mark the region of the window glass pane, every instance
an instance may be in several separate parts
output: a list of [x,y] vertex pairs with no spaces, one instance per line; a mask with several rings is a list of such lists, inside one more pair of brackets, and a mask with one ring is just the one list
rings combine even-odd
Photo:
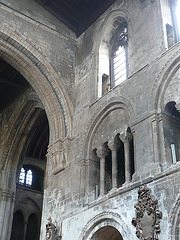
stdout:
[[177,25],[179,33],[180,31],[180,0],[177,1],[176,10],[175,9],[176,13],[175,12],[176,15]]
[[26,184],[28,185],[32,185],[32,180],[33,176],[32,175],[32,171],[30,170],[27,171],[26,180]]
[[25,179],[25,169],[23,168],[22,167],[20,172],[19,179],[19,183],[24,183]]
[[116,87],[119,83],[120,83],[126,79],[127,70],[126,69],[126,55],[125,48],[123,47],[119,47],[117,51],[115,52],[114,63],[114,82]]

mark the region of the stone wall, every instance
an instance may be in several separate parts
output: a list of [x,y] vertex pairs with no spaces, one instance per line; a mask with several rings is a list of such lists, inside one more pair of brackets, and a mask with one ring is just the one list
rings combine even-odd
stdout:
[[[104,226],[114,226],[119,230],[124,240],[136,239],[135,229],[130,222],[135,215],[134,205],[137,201],[137,190],[142,185],[147,184],[158,201],[159,208],[163,215],[160,221],[161,231],[159,235],[160,240],[169,239],[173,236],[172,223],[175,219],[173,209],[179,212],[178,207],[174,208],[178,204],[180,179],[179,174],[180,167],[179,162],[172,163],[168,130],[168,124],[174,117],[168,115],[164,108],[168,101],[179,103],[178,89],[180,50],[180,44],[178,43],[167,49],[161,12],[160,1],[124,1],[117,0],[88,30],[76,40],[74,34],[39,6],[32,16],[31,7],[35,10],[38,5],[26,3],[26,8],[22,7],[21,1],[16,4],[12,1],[0,5],[0,17],[3,23],[0,27],[2,33],[7,27],[9,32],[15,32],[32,46],[32,51],[38,50],[38,54],[41,61],[46,60],[45,69],[50,71],[46,74],[47,82],[40,79],[39,83],[47,84],[46,89],[41,93],[37,83],[37,75],[32,75],[29,81],[37,93],[47,113],[50,127],[50,143],[47,158],[47,169],[44,193],[41,233],[41,239],[45,239],[47,219],[50,215],[59,233],[62,223],[62,232],[63,240],[75,239],[80,240],[91,239],[92,235],[100,228]],[[97,164],[91,155],[94,148],[120,133],[126,127],[130,128],[134,138],[135,172],[131,181],[120,188],[112,190],[108,194],[96,198],[92,183],[96,174]],[[101,43],[111,31],[113,20],[120,15],[128,21],[129,43],[129,73],[127,79],[104,95],[98,98],[99,64],[99,48]],[[52,79],[48,78],[50,72],[57,77]],[[179,130],[179,122],[177,118],[175,128]],[[27,77],[31,75],[29,71]],[[46,100],[46,90],[48,96]]]

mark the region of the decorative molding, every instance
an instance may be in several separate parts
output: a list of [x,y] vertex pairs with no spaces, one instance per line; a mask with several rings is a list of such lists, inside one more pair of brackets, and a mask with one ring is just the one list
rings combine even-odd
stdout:
[[[84,132],[84,136],[82,138],[82,142],[81,140],[80,147],[81,151],[79,155],[83,159],[85,159],[90,158],[89,154],[90,152],[89,145],[92,138],[94,129],[98,126],[99,126],[103,119],[104,119],[105,115],[114,110],[118,109],[122,109],[126,110],[129,116],[131,123],[133,119],[134,121],[135,115],[135,110],[133,104],[130,99],[122,96],[121,97],[117,96],[119,97],[113,97],[109,99],[108,99],[102,103],[96,102],[96,106],[98,106],[93,111],[91,115],[91,117]],[[91,107],[93,110],[94,104]]]
[[15,195],[14,191],[13,191],[9,189],[1,189],[1,197],[2,201],[7,201],[11,200],[13,203],[15,200]]
[[[33,88],[37,90],[39,96],[45,108],[49,121],[50,127],[52,134],[50,134],[50,142],[53,143],[56,139],[63,138],[66,136],[71,134],[72,122],[72,113],[74,110],[73,100],[71,94],[67,95],[68,89],[64,85],[62,78],[59,72],[57,73],[53,66],[49,62],[46,56],[35,47],[31,42],[24,38],[18,33],[14,31],[10,30],[7,27],[0,31],[0,57],[11,65],[24,76],[27,81],[31,84]],[[47,95],[47,87],[49,90],[49,95]],[[49,101],[50,97],[52,98],[52,101]],[[42,84],[38,85],[41,80]],[[54,113],[52,116],[52,111]]]
[[150,194],[150,189],[146,186],[140,186],[138,192],[138,201],[134,206],[136,214],[136,217],[132,219],[132,223],[135,228],[136,226],[136,236],[141,240],[159,240],[158,235],[160,232],[160,220],[162,217],[162,212],[159,210],[158,205],[158,201],[154,196]]
[[[158,105],[161,104],[162,93],[164,92],[164,87],[166,83],[167,83],[170,78],[171,81],[171,77],[172,72],[176,71],[180,61],[180,56],[178,56],[180,52],[180,48],[177,46],[177,48],[178,50],[174,52],[174,53],[163,66],[160,71],[157,77],[154,82],[153,86],[150,92],[150,95],[149,110],[154,110],[152,109],[161,110],[158,108],[163,107]],[[180,44],[176,44],[178,45]]]
[[62,140],[59,140],[53,144],[51,145],[49,145],[48,150],[47,158],[51,160],[49,161],[52,162],[53,175],[55,175],[59,173],[69,166],[70,166],[70,162],[68,160],[69,153],[71,149],[71,142],[73,139],[68,137]]
[[123,238],[124,238],[127,232],[132,232],[128,228],[126,224],[118,213],[110,211],[104,211],[92,217],[87,223],[82,230],[82,231],[78,239],[79,240],[88,240],[92,239],[93,234],[101,228],[105,226],[110,226],[114,227],[119,231]]

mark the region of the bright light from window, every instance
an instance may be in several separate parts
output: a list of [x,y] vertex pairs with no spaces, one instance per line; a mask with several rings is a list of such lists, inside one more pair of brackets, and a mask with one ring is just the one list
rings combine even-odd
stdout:
[[27,171],[26,180],[26,184],[28,185],[32,185],[32,171],[30,170]]
[[25,181],[25,169],[23,168],[21,168],[19,179],[19,183],[24,183]]
[[114,61],[114,80],[115,86],[116,86],[121,83],[125,80],[127,75],[126,62],[126,55],[125,48],[123,47],[119,47],[117,51],[115,52]]
[[180,31],[180,0],[177,1],[176,10],[176,17],[178,29],[179,33]]
[[19,179],[19,183],[22,184],[28,185],[31,186],[32,184],[33,177],[33,173],[32,170],[29,169],[28,171],[23,168],[22,167],[20,172]]

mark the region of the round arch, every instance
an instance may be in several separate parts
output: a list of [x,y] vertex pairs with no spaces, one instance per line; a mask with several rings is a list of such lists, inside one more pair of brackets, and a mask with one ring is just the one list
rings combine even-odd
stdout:
[[120,17],[124,18],[128,23],[130,20],[129,12],[124,8],[122,8],[120,9],[111,11],[105,18],[101,25],[100,26],[97,34],[96,41],[94,41],[93,49],[93,53],[99,52],[98,51],[99,47],[101,42],[104,37],[104,35],[105,37],[108,31],[109,33],[109,29],[112,29],[112,25],[115,19],[119,17]]
[[117,229],[111,226],[106,226],[101,228],[93,235],[92,240],[123,240],[121,235]]
[[[85,141],[83,141],[84,146],[80,149],[84,149],[83,155],[84,159],[89,159],[92,150],[91,147],[91,143],[93,136],[94,133],[105,117],[111,112],[117,109],[123,109],[128,112],[129,117],[129,121],[132,122],[134,118],[135,111],[132,102],[131,104],[131,100],[121,96],[121,97],[116,98],[112,98],[110,99],[102,105],[99,106],[96,110],[96,111],[92,116],[87,127],[86,132],[86,136],[82,139],[85,139]],[[127,128],[129,127],[127,124]]]
[[40,207],[37,202],[36,202],[32,199],[29,197],[25,197],[27,198],[23,198],[18,204],[19,205],[16,205],[14,209],[14,213],[18,211],[21,211],[23,213],[25,220],[29,220],[28,219],[31,214],[35,214],[40,221],[40,215],[41,211]]
[[123,220],[121,216],[117,213],[113,212],[102,212],[90,219],[83,229],[78,239],[79,240],[92,240],[93,235],[99,230],[104,227],[108,227],[107,226],[117,229],[122,237],[123,240],[128,240],[130,235],[131,231]]
[[17,167],[18,166],[20,157],[24,147],[25,147],[29,132],[31,129],[39,114],[42,110],[42,109],[38,107],[37,109],[36,104],[36,102],[32,101],[23,102],[25,103],[21,104],[17,110],[16,117],[13,121],[7,137],[5,147],[4,145],[2,160],[1,170],[3,170],[2,184],[4,187],[11,188],[15,190],[16,179],[18,170]]
[[[117,30],[116,27],[113,26],[115,22],[118,18],[122,18],[123,19],[128,23],[130,20],[129,13],[126,9],[122,7],[121,9],[111,11],[104,19],[104,20],[97,31],[97,35],[95,38],[94,43],[92,49],[92,53],[93,51],[95,58],[96,68],[94,79],[97,79],[95,84],[94,85],[96,89],[95,90],[95,99],[102,96],[102,74],[106,73],[104,74],[110,75],[109,71],[107,70],[110,66],[108,68],[109,62],[109,50],[110,40]],[[122,5],[123,7],[123,2]]]
[[150,97],[149,110],[154,110],[154,109],[158,112],[165,109],[163,108],[166,106],[163,106],[164,95],[167,88],[170,82],[173,77],[177,72],[180,68],[180,51],[178,50],[170,59],[164,66],[161,70],[154,83],[152,88]]
[[35,46],[30,43],[17,33],[8,30],[0,31],[0,57],[5,61],[11,65],[27,80],[36,92],[42,102],[47,115],[49,121],[50,133],[50,144],[52,144],[59,139],[63,139],[67,136],[71,136],[72,124],[71,119],[73,108],[72,99],[68,96],[67,91],[60,77],[48,61],[45,56],[36,49]]

